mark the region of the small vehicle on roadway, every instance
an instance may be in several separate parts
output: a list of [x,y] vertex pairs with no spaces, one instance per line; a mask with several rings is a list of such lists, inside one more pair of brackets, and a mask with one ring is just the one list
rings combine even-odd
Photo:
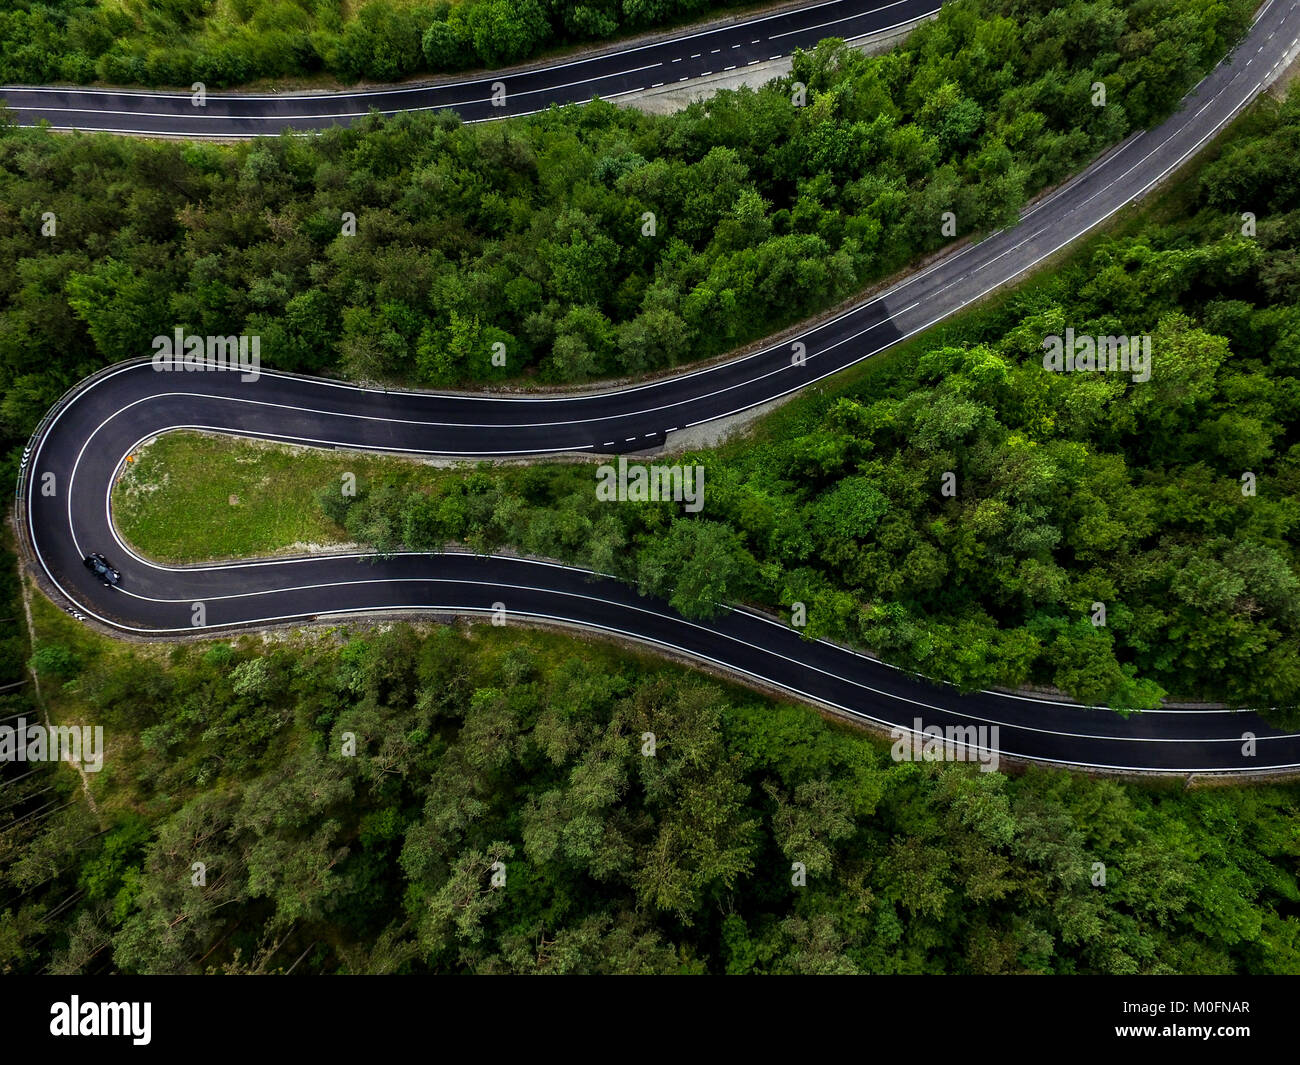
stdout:
[[119,585],[121,578],[120,574],[108,561],[103,554],[97,552],[91,554],[84,558],[84,564],[100,581],[106,587],[114,587]]

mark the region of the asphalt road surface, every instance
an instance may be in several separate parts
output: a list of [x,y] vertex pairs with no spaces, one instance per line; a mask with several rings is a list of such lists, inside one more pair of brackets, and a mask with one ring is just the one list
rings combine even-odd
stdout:
[[[192,93],[50,87],[2,87],[0,95],[23,125],[46,120],[55,128],[169,136],[244,137],[276,135],[287,128],[303,131],[350,123],[376,109],[385,114],[422,110],[456,110],[467,122],[533,113],[554,104],[585,102],[596,96],[611,100],[642,90],[736,70],[768,60],[784,57],[829,37],[852,39],[907,25],[939,10],[940,0],[829,0],[788,11],[699,31],[690,31],[653,43],[614,47],[573,59],[544,62],[523,69],[484,74],[432,84],[361,89],[346,92],[262,94],[207,93],[205,106],[195,106]],[[504,86],[504,106],[493,105],[494,86]]]
[[[125,632],[151,634],[193,633],[352,614],[396,611],[489,612],[500,602],[510,618],[559,621],[641,641],[875,722],[902,727],[998,727],[998,735],[960,734],[971,751],[995,747],[1002,755],[1079,766],[1173,773],[1244,772],[1300,768],[1300,734],[1280,734],[1249,712],[1167,709],[1124,717],[1103,709],[1000,693],[962,695],[831,644],[808,641],[784,624],[738,609],[709,624],[690,622],[617,582],[569,568],[509,558],[412,554],[379,560],[355,554],[180,568],[159,566],[135,555],[117,536],[109,514],[110,489],[128,454],[158,432],[190,428],[305,444],[408,453],[475,456],[569,452],[600,454],[654,449],[672,433],[789,394],[918,332],[1027,270],[1146,191],[1205,143],[1280,70],[1300,34],[1300,0],[1271,0],[1234,56],[1211,73],[1166,125],[1132,138],[1025,214],[1020,224],[949,256],[863,305],[805,332],[806,361],[795,362],[788,342],[726,363],[641,386],[579,397],[515,398],[381,391],[265,371],[253,382],[230,372],[157,372],[147,360],[110,367],[73,390],[42,422],[23,460],[19,513],[27,547],[72,612]],[[123,573],[121,588],[105,589],[83,568],[82,557],[95,550],[105,553]],[[1255,754],[1247,754],[1246,732],[1256,736]]]

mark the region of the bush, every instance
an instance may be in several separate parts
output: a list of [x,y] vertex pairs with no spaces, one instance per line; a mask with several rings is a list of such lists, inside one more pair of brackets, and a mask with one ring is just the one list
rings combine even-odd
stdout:
[[466,17],[475,53],[487,66],[501,66],[519,62],[535,54],[551,34],[551,28],[545,14],[537,0],[482,0],[467,10]]
[[71,679],[81,672],[83,664],[80,658],[69,648],[61,643],[50,641],[42,641],[37,646],[31,658],[31,666],[39,677],[54,677],[65,681]]

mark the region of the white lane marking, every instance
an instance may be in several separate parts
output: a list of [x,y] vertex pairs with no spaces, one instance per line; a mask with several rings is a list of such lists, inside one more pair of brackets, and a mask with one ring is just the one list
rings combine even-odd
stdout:
[[[203,108],[193,108],[194,114],[187,112],[150,112],[127,110],[61,107],[44,108],[46,113],[57,114],[83,113],[171,119],[195,119],[209,121],[236,121],[283,122],[295,119],[315,121],[364,117],[370,110],[321,114],[312,113],[289,117],[281,114],[249,115],[212,113]],[[550,92],[581,85],[594,85],[600,82],[661,67],[663,63],[653,63],[639,67],[572,82],[530,89],[516,89],[508,93],[508,99]],[[489,97],[405,107],[400,110],[415,112],[445,110],[492,102]],[[512,117],[521,117],[521,112],[510,111]],[[90,132],[112,132],[105,130],[90,130]]]
[[[105,488],[103,516],[112,538],[123,552],[145,568],[158,572],[222,572],[233,569],[247,569],[275,567],[316,561],[322,556],[259,560],[245,560],[210,566],[195,566],[178,569],[160,565],[137,554],[120,536],[111,516],[113,479],[110,479]],[[1092,710],[1102,712],[1109,712],[1109,707],[1054,700],[1042,697],[984,690],[980,693],[998,698],[1008,699],[1040,705],[1048,705],[1074,710]],[[816,644],[899,672],[910,672],[857,650],[826,640],[817,640]],[[603,577],[622,584],[622,580],[615,575],[562,564],[526,558],[514,560],[547,567]],[[717,605],[731,612],[738,613],[770,625],[786,630],[785,623],[760,613],[742,607],[719,603]],[[1226,708],[1214,710],[1156,709],[1141,712],[1149,714],[1177,714],[1238,713],[1238,709]],[[137,451],[145,440],[171,430],[155,430],[136,441],[128,448],[124,456],[114,465],[114,469],[124,465],[125,457]],[[406,551],[395,553],[403,557],[438,557],[464,555],[466,552],[432,553]],[[135,598],[160,603],[180,603],[193,601],[189,599],[173,600],[163,600],[127,592],[121,588],[117,589],[131,595]],[[253,595],[264,595],[287,590],[291,591],[300,589],[282,589],[268,589],[257,592],[217,598],[241,598]],[[351,558],[360,559],[377,557],[368,553],[341,553],[336,555],[323,556],[332,558]],[[848,683],[858,683],[837,674],[826,673],[817,667],[807,666]],[[941,683],[920,673],[911,671],[911,676],[934,683]],[[72,491],[70,486],[67,495],[68,499],[69,521],[71,528],[71,501]],[[645,611],[658,617],[672,620],[669,616],[655,611]],[[39,556],[39,548],[38,553],[43,569],[45,566],[43,556]],[[1231,739],[1235,742],[1239,737],[1234,735]],[[676,431],[674,427],[665,431],[669,432]],[[90,441],[82,449],[83,454]],[[533,589],[541,592],[549,589]],[[503,556],[491,556],[498,559]],[[366,583],[364,582],[346,582],[350,583]],[[606,443],[612,445],[613,440]],[[655,435],[653,432],[646,436]],[[746,644],[752,647],[756,645]]]
[[[106,487],[104,499],[104,517],[113,538],[124,552],[146,568],[159,572],[219,572],[235,568],[253,568],[271,566],[279,566],[298,563],[309,563],[318,559],[309,558],[257,560],[202,567],[185,567],[183,571],[161,566],[139,556],[121,539],[111,518],[111,495],[113,484],[111,479]],[[1010,693],[986,693],[997,697],[1014,699],[1039,704],[1047,704],[1074,709],[1089,709],[1105,711],[1109,708],[1069,703],[1029,696],[1021,696]],[[274,594],[278,592],[302,590],[306,588],[333,587],[337,585],[314,585],[295,588],[276,588],[228,596],[206,597],[205,601],[227,599],[244,598],[255,596]],[[816,641],[821,645],[831,648],[836,651],[848,654],[858,658],[894,669],[899,668],[852,649],[826,641]],[[191,602],[192,598],[173,600],[164,600],[132,593],[124,589],[118,589],[124,593],[141,600],[162,603],[176,603]],[[738,608],[734,608],[741,613],[766,623],[785,628],[783,624],[764,615]],[[127,450],[126,454],[132,454],[148,436],[161,435],[161,431],[156,430],[137,441]],[[340,558],[354,558],[373,557],[363,554],[341,554],[327,557]],[[1176,710],[1156,710],[1151,713],[1185,713],[1190,711]],[[555,563],[538,563],[562,569],[575,570],[575,567],[560,566]],[[858,683],[848,678],[828,673],[828,675],[849,683]],[[399,554],[407,556],[422,556],[426,553],[416,552],[400,552]],[[69,519],[71,524],[71,487],[67,494],[69,501]],[[1238,712],[1234,710],[1207,711],[1210,712]],[[120,459],[114,466],[114,470],[123,463]],[[668,617],[656,612],[649,612],[659,617]],[[925,679],[922,674],[914,673],[911,675]],[[551,591],[548,589],[533,589],[539,591]],[[612,577],[608,574],[597,574],[601,576]],[[1240,738],[1233,736],[1231,740],[1236,741]],[[818,667],[806,666],[811,669],[818,669]],[[1199,710],[1192,713],[1207,713]],[[345,583],[367,583],[363,581]],[[41,561],[44,569],[43,555]],[[536,561],[524,559],[519,561]],[[184,629],[173,631],[190,631]],[[83,446],[82,453],[87,449]]]
[[[1111,707],[1052,699],[1035,695],[1024,695],[1002,691],[995,692],[984,690],[979,693],[1040,705],[1048,705],[1073,710],[1088,710],[1106,713],[1113,712]],[[829,645],[866,661],[946,687],[953,688],[952,684],[939,681],[916,672],[907,670],[859,650],[828,640],[818,640],[814,643]],[[1165,714],[1233,714],[1253,711],[1230,708],[1189,709],[1184,708],[1159,708],[1139,711],[1142,715]],[[733,610],[785,631],[789,628],[785,622],[737,605]]]
[[[1058,245],[1051,251],[1044,254],[1019,272],[1030,269],[1039,262],[1058,251],[1083,233],[1099,224],[1111,215],[1133,200],[1139,198],[1154,184],[1163,179],[1164,175],[1177,168],[1203,141],[1217,132],[1217,129],[1213,129],[1205,135],[1187,152],[1183,156],[1155,178],[1146,186],[1131,198],[1119,204],[1106,214],[1096,221],[1091,223],[1085,228],[1066,240],[1064,243]],[[880,296],[846,312],[838,317],[811,330],[805,337],[811,337],[817,332],[849,316],[849,315],[858,313],[865,308],[871,306],[890,295],[903,290],[909,285],[923,277],[927,274],[953,260],[942,260],[916,277],[907,279],[900,283],[896,288]],[[644,408],[640,411],[633,413],[649,413],[661,410],[667,409],[674,406],[681,406],[687,403],[709,398],[745,385],[754,383],[790,367],[783,365],[779,370],[770,372],[755,378],[750,378],[738,384],[699,395],[688,400],[680,401],[655,408]],[[866,334],[880,325],[885,324],[889,321],[888,319],[883,322],[876,323],[824,348],[822,352],[827,352],[842,344]],[[927,323],[918,329],[912,330],[896,339],[893,343],[878,350],[882,351],[915,335],[946,317],[948,315],[942,315]],[[839,370],[836,369],[795,386],[792,388],[780,393],[776,396],[764,400],[763,402],[767,402],[774,398],[781,398],[801,388],[821,380]],[[989,262],[976,267],[976,273],[983,269],[1002,258],[1039,234],[1031,232],[1031,235],[1002,253],[994,259]],[[676,378],[668,379],[669,383],[674,383],[702,373],[715,372],[719,369],[746,360],[742,359],[740,360],[735,360],[731,363],[724,364],[720,367],[710,368],[686,374]],[[703,424],[708,421],[716,420],[716,417],[725,417],[742,411],[748,409],[748,405],[744,407],[736,408],[726,414],[708,418],[700,421],[688,423],[688,427],[699,424]],[[1138,166],[1147,159],[1151,158],[1163,145],[1171,142],[1172,138],[1159,144],[1149,153],[1140,160],[1139,163],[1134,164],[1125,174],[1130,173]],[[1003,281],[997,281],[992,285],[987,287],[978,295],[971,302],[977,301],[989,292],[1007,282]],[[746,357],[746,359],[760,357],[771,352],[776,350],[780,345],[760,351],[751,356]],[[1223,121],[1224,125],[1249,99],[1239,102],[1234,109]],[[846,368],[866,359],[880,351],[869,353],[856,360],[848,363],[842,368]],[[636,386],[636,388],[623,390],[625,392],[635,391],[640,389],[656,387],[663,383],[662,382],[641,386]],[[553,401],[541,397],[536,398],[526,398],[515,401],[530,402],[544,402]],[[1091,171],[1079,176],[1076,180],[1081,183],[1084,178],[1093,176],[1099,171]],[[979,245],[971,245],[957,254],[959,257],[969,251],[981,246]],[[598,398],[611,395],[619,394],[616,392],[588,396],[579,398]],[[328,385],[335,387],[342,387],[357,388],[357,386],[341,385],[337,383],[329,382]],[[1104,158],[1101,165],[1103,169],[1107,166],[1114,157],[1113,155],[1109,160]],[[1097,194],[1084,201],[1084,204],[1092,201]],[[124,367],[122,372],[133,368],[135,367]],[[537,454],[540,452],[530,451],[529,454]],[[578,424],[576,423],[554,423],[557,424]],[[1077,207],[1070,212],[1080,209]],[[1215,96],[1221,95],[1224,90]],[[952,285],[944,286],[945,289]],[[1260,87],[1257,85],[1256,90]]]
[[[351,588],[355,586],[435,583],[439,584],[535,593],[612,606],[724,639],[740,646],[863,690],[874,696],[984,724],[997,724],[1013,730],[1076,739],[1154,743],[1242,743],[1239,734],[1190,738],[1122,736],[1072,732],[1034,726],[1007,723],[1003,720],[949,708],[888,691],[792,657],[724,631],[670,615],[651,608],[544,585],[518,584],[431,575],[426,577],[368,578],[357,580],[319,582],[203,597],[205,603],[247,600],[289,593]],[[163,605],[186,605],[196,601],[193,597],[162,599],[119,588],[119,592],[140,601]],[[402,552],[400,557],[476,557],[467,553],[434,553]],[[214,625],[184,627],[161,631],[188,632],[231,626]],[[572,573],[589,575],[593,572],[581,568],[551,564],[555,568]],[[1283,740],[1300,738],[1300,733],[1284,733],[1259,739]],[[832,643],[816,641],[820,646],[833,652],[853,653]],[[1058,704],[1074,709],[1112,713],[1108,708]],[[307,562],[352,557],[340,555],[298,560]],[[679,645],[673,645],[694,657],[706,657]],[[385,607],[369,607],[364,609],[401,609],[401,603]],[[492,560],[514,557],[489,555]],[[152,566],[157,571],[168,572],[165,567]],[[354,556],[360,558],[374,558],[374,554]],[[618,581],[620,588],[629,589],[625,582]],[[227,567],[210,567],[219,572]]]
[[[106,486],[104,500],[104,512],[105,520],[111,531],[113,538],[124,551],[131,557],[135,559],[142,565],[153,570],[166,572],[167,568],[159,566],[145,559],[141,558],[124,543],[118,535],[116,529],[111,520],[111,502],[112,480]],[[314,560],[310,558],[300,558],[296,559],[292,559],[257,561],[227,564],[222,566],[202,567],[186,567],[186,569],[197,571],[220,571],[232,568],[251,568],[260,566],[292,564],[298,562],[310,562]],[[1020,696],[1008,693],[986,693],[989,694],[994,694],[998,697],[1018,699],[1036,703],[1051,703],[1052,705],[1063,706],[1079,709],[1096,709],[1103,710],[1107,708],[1095,707],[1081,707],[1077,704],[1069,703],[1063,703],[1051,700],[1040,699],[1035,697]],[[863,654],[851,648],[844,648],[837,644],[832,644],[827,641],[819,641],[819,643],[832,647],[839,651],[853,655],[866,660],[876,662],[883,665],[889,665],[886,663],[879,663],[879,660]],[[138,440],[127,450],[126,454],[130,454],[137,450],[141,443],[150,436],[160,435],[160,433],[167,430],[155,430],[146,436]],[[742,607],[742,612],[746,613],[772,624],[781,624],[760,614],[752,614],[754,612],[744,611]],[[71,486],[66,494],[69,501],[69,517],[70,531],[73,531],[74,540],[75,542],[75,532],[71,528],[71,501],[72,491]],[[1161,713],[1181,713],[1186,711],[1170,710],[1152,711],[1152,712]],[[249,594],[273,594],[278,589],[269,589],[263,592]],[[158,602],[185,602],[190,600],[176,600],[172,601],[164,600],[151,600]],[[43,568],[49,569],[45,565],[43,557],[39,555],[39,546],[37,551]],[[81,454],[83,454],[90,443],[88,440],[83,446]],[[125,457],[114,465],[114,469],[121,465]],[[341,556],[334,556],[335,557],[368,557],[363,555],[351,556]],[[38,448],[38,454],[43,447],[44,439],[42,439],[41,444]],[[410,555],[423,553],[405,552],[401,554]],[[29,528],[32,528],[34,537],[34,528],[29,519]],[[134,597],[143,599],[150,598],[137,595]],[[676,426],[667,430],[668,432],[675,431]],[[848,678],[842,677],[838,679],[848,681]],[[1220,712],[1237,712],[1235,711],[1217,711]],[[254,433],[248,435],[264,435]],[[1204,713],[1204,711],[1193,711],[1199,713]],[[105,425],[111,418],[105,420]],[[75,467],[74,474],[72,479],[75,480]],[[549,563],[543,563],[547,565],[556,565]],[[604,576],[611,576],[607,574],[600,574]],[[922,676],[919,674],[912,674],[915,676]],[[116,376],[116,373],[107,376]],[[560,568],[572,568],[570,567],[557,567]],[[81,456],[79,454],[78,465]],[[223,597],[226,598],[237,598],[235,597]],[[178,631],[189,631],[187,630],[175,630]],[[54,579],[51,573],[51,579]],[[890,666],[889,668],[898,668]],[[614,443],[611,441],[606,443]],[[33,542],[35,545],[35,538]]]
[[[940,262],[935,264],[935,266],[930,268],[932,270],[944,265],[951,260],[941,260]],[[540,400],[544,401],[544,397],[529,397],[522,400],[523,401],[538,401]],[[1062,194],[1070,186],[1065,186],[1062,190],[1058,190],[1058,192],[1053,194],[1054,195],[1048,199],[1054,199],[1058,195]],[[1030,214],[1039,209],[1044,204],[1041,203],[1030,210],[1032,211],[1026,213],[1026,218]],[[916,275],[903,283],[904,284],[910,283],[910,282],[915,280],[924,275],[925,274]],[[967,251],[979,245],[969,246],[957,254],[959,255],[963,254]],[[861,308],[855,308],[844,315],[840,316],[841,317],[847,316],[847,314],[854,313]],[[639,388],[654,387],[654,383],[650,384],[651,385],[637,386]],[[1092,176],[1086,172],[1079,177],[1083,178]],[[877,302],[873,300],[861,306],[869,306],[871,302]],[[1120,152],[1121,151],[1125,150],[1124,146],[1121,146]],[[838,318],[831,321],[838,321]],[[693,376],[691,375],[683,375],[686,376]],[[883,296],[878,298],[885,298]],[[830,324],[829,322],[824,324]],[[701,370],[696,372],[702,372]],[[930,271],[926,271],[927,273]]]
[[[870,686],[777,653],[729,634],[707,629],[709,633],[764,653],[769,654],[849,685],[877,693],[888,699],[935,710],[940,713],[969,720],[992,722],[1012,731],[1035,732],[1066,737],[1108,742],[1192,742],[1205,743],[1222,742],[1239,743],[1240,736],[1189,739],[1158,737],[1111,736],[1087,733],[1082,734],[1035,728],[977,716],[941,707],[936,707],[892,693],[880,691]],[[752,672],[732,663],[726,663],[692,649],[676,644],[594,622],[578,620],[570,616],[545,615],[530,611],[517,611],[518,616],[542,618],[576,625],[581,628],[612,632],[656,646],[669,648],[698,661],[706,662],[777,687],[814,702],[833,706],[857,717],[913,733],[914,729],[811,694],[774,678]],[[90,611],[90,615],[113,628],[144,633],[215,632],[245,626],[292,620],[410,610],[448,611],[460,614],[486,614],[486,609],[457,604],[412,604],[379,603],[366,606],[307,614],[287,615],[247,620],[226,625],[164,629],[146,629],[120,625]],[[1003,755],[1048,763],[1181,774],[1189,772],[1226,773],[1294,768],[1296,764],[1260,765],[1238,768],[1226,767],[1182,768],[1175,770],[1158,767],[1117,766],[1052,759],[999,747],[996,751]],[[457,579],[432,577],[428,578],[402,578],[403,582],[422,582],[467,585],[478,588],[520,588],[493,582],[464,581]],[[546,595],[569,596],[607,604],[611,601],[550,588],[523,587]],[[614,602],[618,608],[653,614],[673,622],[695,628],[702,627],[635,606]],[[354,584],[376,583],[389,584],[398,582],[388,580],[363,581],[304,586],[308,588],[348,587]],[[1296,734],[1261,737],[1261,741],[1294,739]],[[551,564],[529,559],[511,559],[510,561],[546,565]],[[312,562],[320,559],[292,559],[281,562]],[[276,588],[248,595],[276,594]],[[832,644],[828,646],[834,650],[847,650]],[[339,555],[332,558],[368,557]],[[191,602],[187,599],[161,602]],[[778,624],[770,619],[760,618],[772,624]],[[135,595],[139,600],[148,598]]]
[[[771,35],[768,39],[773,40],[783,37],[811,31],[857,19],[868,13],[859,12],[847,16],[815,25]],[[895,0],[895,2],[873,9],[871,13],[887,10],[907,2],[909,0]],[[870,33],[880,33],[896,27],[886,27],[881,29],[870,30]]]
[[[189,131],[174,132],[163,130],[142,131],[136,128],[122,127],[87,127],[49,123],[48,128],[55,131],[106,133],[128,135],[146,135],[154,137],[188,139],[195,135]],[[40,86],[30,87],[12,86],[0,88],[0,94],[9,91],[29,92],[86,93],[132,97],[164,97],[184,99],[189,98],[184,94],[151,92],[125,93],[121,90],[78,89],[74,90]],[[206,137],[222,140],[246,140],[281,136],[283,130],[278,128],[268,132],[204,133]],[[880,28],[846,38],[850,42],[921,21],[935,13],[931,11],[910,20],[906,20],[892,26]],[[505,115],[482,119],[466,120],[466,125],[489,121],[495,121],[502,117],[525,117],[540,113],[547,108],[540,108],[526,111],[510,111]],[[383,113],[390,116],[404,110],[441,110],[464,105],[453,103],[400,108]],[[228,100],[251,99],[267,99],[282,100],[304,98],[279,95],[265,95],[257,96],[229,95],[215,97]],[[321,120],[331,116],[296,114],[275,116],[285,122]],[[390,92],[414,92],[418,89],[402,89],[378,90],[371,94],[337,94],[337,98],[353,95],[364,98],[368,95],[379,95]],[[602,99],[615,99],[641,90],[632,89],[603,95]],[[614,75],[599,75],[570,84],[590,84]],[[255,120],[261,120],[261,116],[225,115],[230,121],[241,120],[246,117]],[[134,111],[94,111],[94,113],[106,113],[130,115],[143,113]],[[49,108],[45,110],[73,113],[89,109]],[[467,81],[453,86],[469,85],[478,86],[486,83],[478,81]],[[315,130],[309,128],[293,130],[306,136],[312,134]],[[550,69],[558,69],[590,60],[581,60],[574,63],[558,65]],[[814,7],[828,6],[842,0],[827,0],[826,4],[814,5]],[[538,72],[533,70],[509,76],[519,77]],[[783,58],[783,52],[769,57],[769,61]],[[162,115],[156,117],[183,117],[184,112],[174,115]],[[529,94],[545,90],[527,90],[522,94]],[[12,110],[31,110],[20,105]],[[659,62],[643,69],[663,65]],[[690,58],[699,58],[701,54],[695,53]],[[444,84],[433,87],[444,88],[449,86]],[[709,76],[711,71],[699,76]],[[356,115],[368,114],[367,110]],[[430,86],[422,86],[421,90]],[[774,15],[765,18],[778,17]]]

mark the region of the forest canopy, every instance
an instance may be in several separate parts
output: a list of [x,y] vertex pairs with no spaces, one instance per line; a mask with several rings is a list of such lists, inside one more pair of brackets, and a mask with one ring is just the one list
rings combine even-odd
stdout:
[[[61,719],[103,722],[111,760],[95,780],[99,822],[82,801],[14,834],[0,857],[0,972],[310,972],[647,973],[1284,973],[1297,971],[1296,787],[1164,791],[1044,769],[1010,777],[956,764],[891,762],[887,745],[822,720],[804,707],[777,704],[596,644],[517,628],[358,629],[278,640],[179,646],[164,656],[112,643],[53,613],[37,620],[40,646],[65,650],[63,671],[43,673]],[[206,866],[206,889],[191,887],[193,861]],[[355,757],[342,755],[346,733],[358,739]],[[793,863],[805,866],[806,884],[794,886]]]
[[[1250,4],[1123,1],[1034,6],[1008,0],[963,0],[917,31],[899,51],[869,58],[832,40],[796,58],[793,75],[758,91],[725,92],[671,116],[651,117],[600,102],[469,128],[448,113],[367,119],[351,129],[230,146],[166,143],[0,127],[0,260],[13,266],[0,273],[0,445],[11,455],[62,391],[103,364],[150,353],[150,338],[178,327],[198,335],[258,334],[263,364],[292,370],[443,386],[521,379],[557,383],[658,370],[717,355],[815,313],[952,240],[942,230],[943,212],[955,212],[958,236],[1008,224],[1029,195],[1063,178],[1132,129],[1156,121],[1223,54],[1247,20]],[[792,106],[791,81],[808,85],[808,106]],[[1107,85],[1108,105],[1092,106],[1092,85]],[[504,367],[490,360],[496,343],[508,351]],[[647,213],[655,217],[654,236],[643,235]]]
[[[382,475],[369,478],[352,499],[322,488],[319,505],[353,538],[383,549],[438,550],[450,541],[481,552],[504,546],[621,576],[690,616],[711,616],[727,603],[752,602],[788,617],[795,602],[806,607],[806,634],[850,641],[900,665],[965,688],[1049,686],[1091,704],[1153,708],[1164,695],[1256,707],[1281,725],[1300,725],[1300,189],[1293,162],[1300,154],[1300,90],[1281,103],[1263,101],[1193,180],[1124,231],[1097,238],[1050,274],[911,343],[844,383],[795,401],[734,445],[673,458],[707,470],[703,509],[694,514],[679,503],[610,505],[596,499],[590,465],[545,464],[526,469],[479,469],[433,484]],[[1045,371],[1043,340],[1068,328],[1091,334],[1146,334],[1152,346],[1151,377]],[[1257,231],[1243,235],[1242,213],[1254,215]]]
[[[106,769],[84,783],[67,765],[40,767],[5,788],[15,816],[0,840],[0,972],[965,973],[1294,973],[1300,970],[1298,787],[1155,787],[1046,769],[981,774],[973,766],[893,762],[886,745],[784,703],[596,642],[509,626],[355,625],[166,645],[109,640],[9,579],[0,583],[5,616],[28,617],[43,706],[22,679],[22,641],[0,640],[0,716],[101,723],[108,737]],[[827,306],[943,243],[934,216],[957,202],[963,233],[1005,224],[1023,201],[1129,131],[1165,115],[1249,19],[1248,3],[960,1],[897,53],[869,60],[832,42],[795,61],[810,106],[791,108],[788,84],[729,94],[660,120],[598,104],[469,129],[449,115],[370,120],[353,129],[234,147],[150,143],[0,128],[0,291],[0,427],[10,459],[58,393],[104,363],[145,353],[156,332],[259,333],[269,366],[412,383],[557,382],[650,371],[719,353]],[[963,687],[1038,684],[1129,707],[1188,692],[1294,711],[1300,686],[1300,438],[1300,95],[1255,109],[1182,193],[1181,208],[1094,240],[1062,268],[779,413],[736,447],[684,457],[708,465],[705,509],[597,504],[587,464],[472,469],[429,486],[373,476],[353,499],[323,492],[318,503],[344,532],[379,549],[511,546],[612,571],[696,617],[727,601],[809,605],[809,633],[848,640]],[[0,13],[0,56],[42,71],[41,43],[84,32],[84,77],[113,55],[150,69],[152,55],[99,38],[90,5],[18,5]],[[1041,339],[1065,327],[1152,335],[1152,379],[1045,373]],[[510,15],[540,33],[550,6],[511,3]],[[446,23],[504,9],[487,0],[441,14]],[[504,376],[485,357],[498,341],[513,354]],[[638,237],[646,210],[661,222],[653,244]],[[1088,89],[1100,78],[1113,104],[1093,109]],[[1101,629],[1087,619],[1095,599],[1111,607]]]

